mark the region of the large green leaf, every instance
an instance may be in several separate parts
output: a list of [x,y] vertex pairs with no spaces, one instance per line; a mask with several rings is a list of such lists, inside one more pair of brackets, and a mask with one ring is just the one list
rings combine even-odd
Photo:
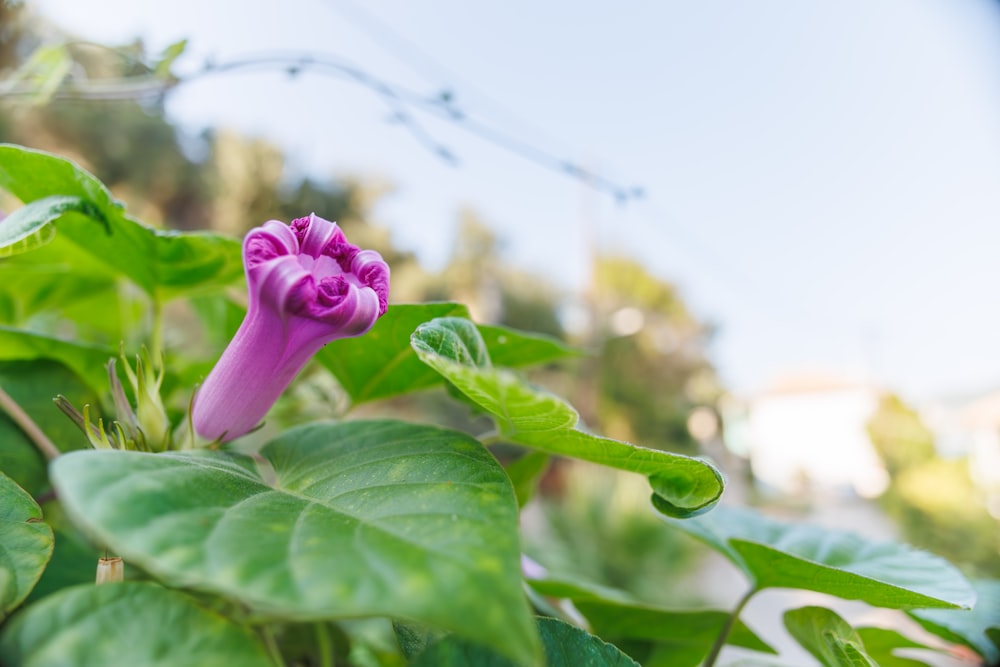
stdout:
[[[590,584],[565,580],[533,579],[527,582],[537,592],[551,598],[565,598],[571,600],[578,611],[585,616],[593,633],[631,652],[630,647],[640,647],[648,654],[641,662],[648,664],[650,655],[661,654],[671,667],[696,667],[702,663],[729,619],[731,613],[714,610],[672,610],[641,603],[632,599],[624,592]],[[727,636],[727,644],[767,653],[776,652],[744,624],[737,619]]]
[[[545,653],[545,667],[639,667],[637,663],[613,646],[579,628],[553,618],[539,618],[537,622]],[[488,650],[453,637],[448,637],[430,645],[409,663],[410,667],[510,667],[512,662]]]
[[539,644],[521,588],[517,506],[511,486],[501,467],[477,441],[459,432],[394,421],[359,421],[336,424],[316,424],[294,429],[268,444],[260,453],[273,469],[274,483],[270,486],[251,458],[231,453],[148,454],[113,451],[78,452],[60,457],[52,464],[52,478],[69,515],[97,540],[135,564],[167,580],[223,594],[281,618],[299,619],[394,616],[449,630],[493,648],[522,663],[533,663]]
[[225,285],[237,279],[242,273],[240,245],[238,241],[210,233],[183,233],[157,230],[143,225],[125,215],[123,207],[96,178],[69,160],[44,152],[4,143],[0,148],[0,188],[5,189],[26,204],[27,212],[14,212],[18,225],[7,234],[0,234],[0,248],[20,242],[24,228],[34,234],[43,234],[46,226],[55,224],[59,232],[133,281],[147,292],[167,298],[192,291]]
[[219,665],[237,665],[241,667],[275,667],[261,643],[252,632],[213,611],[203,608],[187,595],[145,582],[126,582],[96,586],[91,584],[66,589],[30,606],[13,618],[0,635],[0,663],[36,667],[137,667],[215,667]]
[[976,593],[976,603],[971,611],[956,611],[923,609],[913,610],[908,613],[927,630],[950,641],[960,643],[970,647],[980,654],[989,665],[1000,663],[1000,594],[1000,581],[988,579],[973,579],[971,583]]
[[784,615],[784,623],[790,634],[825,667],[880,667],[867,654],[860,638],[851,626],[833,611],[820,607],[804,607],[787,611]]
[[[728,558],[748,576],[756,589],[775,588],[797,588],[825,593],[847,599],[858,599],[873,605],[901,609],[923,607],[932,608],[969,608],[976,597],[967,581],[954,567],[939,557],[893,542],[872,543],[856,535],[805,524],[789,524],[770,519],[750,510],[731,507],[719,507],[709,514],[689,522],[669,521],[675,526],[699,539]],[[654,505],[661,510],[659,499],[654,496]]]
[[41,510],[34,500],[9,477],[0,472],[0,621],[25,599],[41,576],[52,553],[53,545],[53,536],[51,528],[43,522]]
[[509,370],[493,367],[489,351],[474,324],[464,318],[448,317],[433,320],[420,325],[411,336],[411,344],[421,360],[439,373],[468,398],[494,418],[506,440],[552,454],[572,457],[648,476],[660,508],[679,518],[694,516],[711,508],[721,496],[723,485],[721,474],[710,464],[704,461],[588,434],[572,428],[578,419],[575,411],[559,398],[529,385]]
[[[0,385],[41,429],[58,449],[68,451],[88,446],[84,435],[53,403],[54,395],[62,393],[75,405],[97,404],[97,396],[70,370],[57,362],[49,360],[0,362]],[[46,460],[28,437],[7,415],[0,411],[0,469],[30,493],[36,495],[48,489]],[[4,338],[0,332],[0,342]]]

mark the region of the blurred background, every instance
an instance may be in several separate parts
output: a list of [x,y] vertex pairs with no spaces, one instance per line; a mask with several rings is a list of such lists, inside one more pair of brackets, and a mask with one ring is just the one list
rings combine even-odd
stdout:
[[[1000,3],[990,0],[624,2],[620,3],[302,0],[272,1],[0,0],[0,139],[65,154],[97,174],[142,221],[182,229],[212,228],[237,236],[266,220],[315,213],[340,222],[354,243],[378,248],[393,266],[393,301],[451,299],[468,304],[477,319],[550,334],[592,352],[575,364],[538,370],[538,381],[570,399],[594,430],[643,445],[714,457],[731,480],[727,499],[882,537],[895,536],[946,556],[972,574],[1000,576],[1000,309],[996,305],[1000,268]],[[528,551],[545,564],[673,604],[705,593],[671,587],[682,564],[696,563],[696,547],[663,529],[649,510],[644,481],[582,468],[549,472],[542,497],[529,510]],[[460,408],[454,408],[454,423],[474,428]],[[429,405],[392,406],[418,414]]]

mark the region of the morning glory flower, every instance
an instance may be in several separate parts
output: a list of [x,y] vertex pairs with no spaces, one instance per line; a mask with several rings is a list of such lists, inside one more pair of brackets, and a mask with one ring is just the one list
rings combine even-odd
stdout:
[[201,437],[225,443],[254,429],[290,382],[321,347],[336,339],[357,336],[367,332],[386,310],[389,286],[389,268],[377,251],[363,250],[349,243],[338,226],[313,214],[287,224],[272,220],[249,232],[243,242],[243,256],[249,294],[248,312],[241,326],[195,396],[192,413],[193,428]]

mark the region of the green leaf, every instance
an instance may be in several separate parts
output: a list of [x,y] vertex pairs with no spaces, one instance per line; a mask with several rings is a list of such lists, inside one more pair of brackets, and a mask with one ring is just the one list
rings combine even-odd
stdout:
[[46,244],[54,238],[55,232],[52,222],[67,213],[77,212],[105,223],[106,231],[110,231],[99,209],[89,201],[80,197],[54,195],[36,200],[22,207],[3,219],[0,225],[0,258],[22,253]]
[[69,160],[45,152],[3,143],[0,147],[0,186],[29,206],[38,201],[53,197],[65,197],[81,200],[87,204],[66,210],[55,222],[58,232],[133,281],[147,292],[165,298],[212,289],[231,283],[243,273],[239,241],[209,233],[185,233],[155,230],[126,216],[122,206],[96,178]]
[[[595,634],[623,647],[635,644],[637,639],[653,652],[669,656],[668,664],[674,667],[699,667],[730,617],[730,613],[716,610],[672,610],[641,603],[632,599],[624,592],[590,584],[560,580],[528,580],[531,587],[545,596],[570,599],[578,611],[584,615]],[[773,654],[774,650],[743,623],[737,620],[727,638],[727,644]]]
[[[420,324],[441,317],[469,317],[465,306],[454,303],[430,303],[426,304],[394,304],[364,337],[334,341],[323,348],[315,358],[335,375],[355,404],[425,389],[443,383],[440,375],[419,360],[410,345],[410,336]],[[574,355],[576,351],[549,337],[526,333],[499,326],[477,325],[490,355],[504,365],[518,367],[548,362]]]
[[550,456],[542,452],[535,451],[526,453],[505,467],[513,485],[519,506],[524,507],[533,497],[539,482],[547,469],[550,461]]
[[167,46],[160,55],[159,60],[152,66],[154,76],[162,78],[167,78],[171,76],[171,68],[176,59],[182,55],[187,46],[187,39],[182,39]]
[[411,344],[420,360],[435,370],[480,407],[492,415],[503,433],[542,431],[573,427],[579,418],[573,408],[553,395],[531,387],[510,371],[493,368],[487,348],[475,325],[470,320],[456,317],[436,319],[420,325],[411,336]]
[[[74,405],[97,404],[97,397],[77,376],[64,366],[51,360],[0,362],[0,385],[42,430],[58,449],[67,451],[88,446],[85,435],[53,405],[53,396],[62,392]],[[47,462],[32,442],[8,416],[0,410],[0,469],[31,494],[38,495],[49,488],[46,469]],[[5,350],[2,334],[0,336],[0,350]]]
[[[637,663],[613,646],[579,628],[552,618],[539,618],[537,622],[544,648],[547,667],[639,667]],[[449,637],[429,646],[410,663],[410,667],[510,667],[511,662],[488,650],[453,637]]]
[[483,340],[467,319],[449,317],[436,319],[420,325],[411,337],[411,343],[421,360],[435,370],[473,402],[493,416],[506,440],[551,454],[568,456],[648,476],[661,510],[679,518],[693,516],[712,508],[721,495],[724,484],[721,475],[712,465],[698,459],[635,446],[627,443],[588,434],[571,428],[577,421],[576,412],[559,398],[530,386],[508,370],[494,368]]
[[567,456],[647,476],[652,487],[654,504],[660,512],[676,518],[689,518],[712,509],[721,497],[724,483],[721,475],[711,464],[696,458],[645,448],[619,441],[589,434],[577,430],[563,429],[558,431],[517,433],[509,438],[512,442],[557,455]]
[[934,651],[930,647],[914,641],[894,630],[874,627],[864,627],[855,629],[864,644],[867,654],[881,667],[933,667],[928,663],[914,658],[897,656],[895,652],[900,649],[915,649],[925,651]]
[[417,305],[391,305],[370,331],[361,337],[337,340],[322,348],[315,358],[334,374],[355,404],[419,390],[441,383],[441,376],[420,362],[410,345],[410,335],[419,324],[436,317],[467,314],[465,307],[455,303],[432,303]]
[[[753,511],[730,507],[719,507],[714,511],[693,521],[669,523],[697,538],[725,556],[748,576],[756,589],[775,588],[797,588],[824,593],[847,599],[858,599],[873,605],[898,609],[922,607],[947,608],[969,608],[974,600],[974,594],[968,583],[954,567],[939,557],[893,542],[872,543],[856,535],[805,524],[788,524],[767,518]],[[654,497],[654,505],[662,511],[658,498]]]
[[119,289],[119,277],[104,264],[68,240],[57,236],[52,242],[31,252],[0,261],[0,323],[22,326],[39,313],[45,313],[47,320],[34,319],[30,324],[36,329],[45,322],[53,322],[52,326],[65,329],[66,319],[76,324],[76,333],[81,337],[97,338],[116,342],[125,338],[125,330],[139,318],[134,304],[141,299],[145,311],[145,299]]
[[53,546],[53,536],[51,528],[43,522],[41,510],[34,500],[9,477],[0,472],[0,621],[4,618],[25,599],[41,576],[52,554]]
[[54,522],[52,514],[57,504],[46,505],[47,523],[53,527],[54,547],[52,555],[40,579],[24,603],[29,604],[63,589],[76,585],[94,582],[98,559],[103,553],[90,544],[70,526],[60,526],[59,522]]
[[585,355],[584,351],[567,345],[557,339],[544,335],[524,332],[502,326],[478,324],[477,326],[493,363],[499,366],[517,368],[545,363]]
[[976,602],[971,611],[955,611],[922,609],[909,611],[908,614],[929,631],[949,641],[964,644],[977,652],[991,665],[1000,662],[1000,587],[1000,581],[989,579],[972,579],[971,583],[977,597]]
[[[93,389],[98,391],[107,387],[108,381],[106,366],[108,360],[118,355],[112,350],[101,346],[86,345],[0,325],[0,361],[12,361],[48,359],[58,361],[76,373]],[[66,392],[57,387],[53,395]]]
[[86,585],[66,589],[41,600],[13,618],[0,635],[0,663],[36,667],[128,667],[155,664],[159,667],[213,667],[217,665],[238,665],[242,667],[275,667],[262,644],[251,631],[214,612],[200,606],[187,595],[145,582],[125,582],[120,584]]
[[833,611],[820,607],[804,607],[787,611],[784,615],[784,623],[789,632],[794,638],[826,667],[880,667],[865,652],[864,646],[860,638],[851,626]]
[[431,644],[438,641],[447,636],[445,633],[431,629],[425,626],[394,620],[392,626],[398,644],[403,656],[409,660],[420,654]]
[[114,451],[88,451],[63,455],[52,464],[51,475],[68,514],[91,535],[131,562],[166,580],[219,593],[283,618],[299,620],[389,615],[448,630],[490,647],[525,665],[533,662],[539,645],[521,587],[517,505],[508,479],[496,461],[476,440],[458,432],[395,421],[358,421],[336,424],[316,424],[294,429],[265,446],[260,454],[273,466],[274,484],[269,487],[251,457],[221,452],[154,454]]
[[[716,610],[671,610],[638,604],[628,604],[610,601],[580,600],[573,604],[590,622],[592,630],[598,635],[616,643],[626,640],[648,640],[659,650],[671,655],[671,664],[677,667],[696,667],[701,664],[729,619],[730,613]],[[769,653],[776,652],[741,622],[737,622],[727,638],[727,644]]]

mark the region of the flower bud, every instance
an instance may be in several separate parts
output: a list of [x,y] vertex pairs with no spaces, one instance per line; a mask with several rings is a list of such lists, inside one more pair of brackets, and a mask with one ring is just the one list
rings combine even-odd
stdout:
[[313,214],[287,224],[272,220],[250,231],[243,242],[243,256],[249,294],[248,310],[242,325],[194,397],[192,418],[195,430],[201,437],[225,443],[254,429],[290,382],[323,345],[336,339],[361,335],[370,329],[387,308],[390,270],[377,251],[359,249],[348,242],[338,226]]

